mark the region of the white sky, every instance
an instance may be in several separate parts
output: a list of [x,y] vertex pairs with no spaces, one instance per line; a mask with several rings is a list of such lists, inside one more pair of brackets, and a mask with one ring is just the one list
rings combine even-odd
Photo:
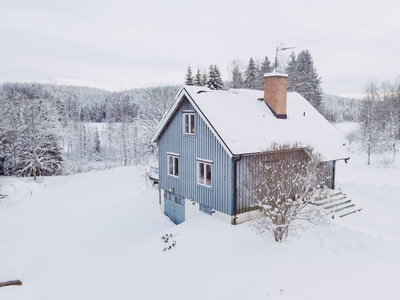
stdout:
[[222,72],[224,81],[228,79],[228,67],[232,60],[242,60],[246,65],[251,57],[261,60],[266,55],[273,61],[276,47],[282,42],[286,46],[296,46],[295,53],[306,49],[310,51],[319,74],[322,78],[323,91],[330,94],[354,96],[361,94],[368,81],[394,80],[400,73],[398,66],[400,49],[400,2],[394,0],[366,1],[339,0],[331,1],[311,0],[307,1],[289,0],[284,1],[254,0],[194,0],[129,0],[60,0],[2,0],[0,7],[0,82],[17,81],[81,85],[116,90],[171,84],[182,84],[188,63],[195,69],[207,69],[211,63],[216,63]]

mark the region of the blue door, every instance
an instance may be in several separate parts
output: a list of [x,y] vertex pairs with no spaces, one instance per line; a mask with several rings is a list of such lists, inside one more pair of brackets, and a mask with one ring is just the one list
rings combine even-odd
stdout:
[[164,212],[171,220],[173,223],[178,224],[182,223],[185,219],[185,202],[184,198],[169,192],[165,191],[164,194]]

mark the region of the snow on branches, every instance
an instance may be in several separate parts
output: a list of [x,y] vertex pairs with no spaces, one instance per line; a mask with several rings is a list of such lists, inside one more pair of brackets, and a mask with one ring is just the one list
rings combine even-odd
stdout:
[[261,155],[257,155],[249,158],[248,163],[249,171],[250,175],[246,184],[253,198],[254,207],[259,208],[262,214],[254,219],[252,224],[258,233],[263,236],[272,233],[276,241],[280,242],[288,236],[289,232],[293,231],[297,228],[304,226],[306,222],[316,223],[314,224],[323,223],[327,220],[327,212],[313,205],[314,200],[328,191],[324,183],[326,178],[326,164],[322,163],[318,155],[309,147],[303,147],[299,144],[293,145],[286,144],[282,145],[275,144]]

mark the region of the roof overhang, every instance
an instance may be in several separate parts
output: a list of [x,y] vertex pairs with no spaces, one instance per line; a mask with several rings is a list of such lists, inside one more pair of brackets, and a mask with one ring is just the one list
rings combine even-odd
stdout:
[[[220,143],[222,147],[223,147],[230,157],[233,157],[234,155],[222,138],[218,133],[204,114],[193,98],[184,86],[183,86],[178,93],[175,100],[173,104],[161,121],[154,134],[151,140],[152,143],[157,143],[165,128],[169,122],[173,117],[177,111],[178,107],[182,102],[185,96],[186,98],[192,105],[201,118],[206,124]],[[209,89],[202,86],[198,93],[205,92],[209,91]]]

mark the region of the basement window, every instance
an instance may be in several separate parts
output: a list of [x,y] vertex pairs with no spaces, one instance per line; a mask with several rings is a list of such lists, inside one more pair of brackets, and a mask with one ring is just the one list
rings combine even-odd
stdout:
[[179,177],[179,156],[177,155],[168,154],[168,175],[176,177]]
[[212,215],[213,212],[212,208],[201,204],[199,206],[199,210],[210,215]]
[[183,116],[183,126],[184,134],[189,134],[194,135],[195,133],[195,114],[193,113],[184,113]]

